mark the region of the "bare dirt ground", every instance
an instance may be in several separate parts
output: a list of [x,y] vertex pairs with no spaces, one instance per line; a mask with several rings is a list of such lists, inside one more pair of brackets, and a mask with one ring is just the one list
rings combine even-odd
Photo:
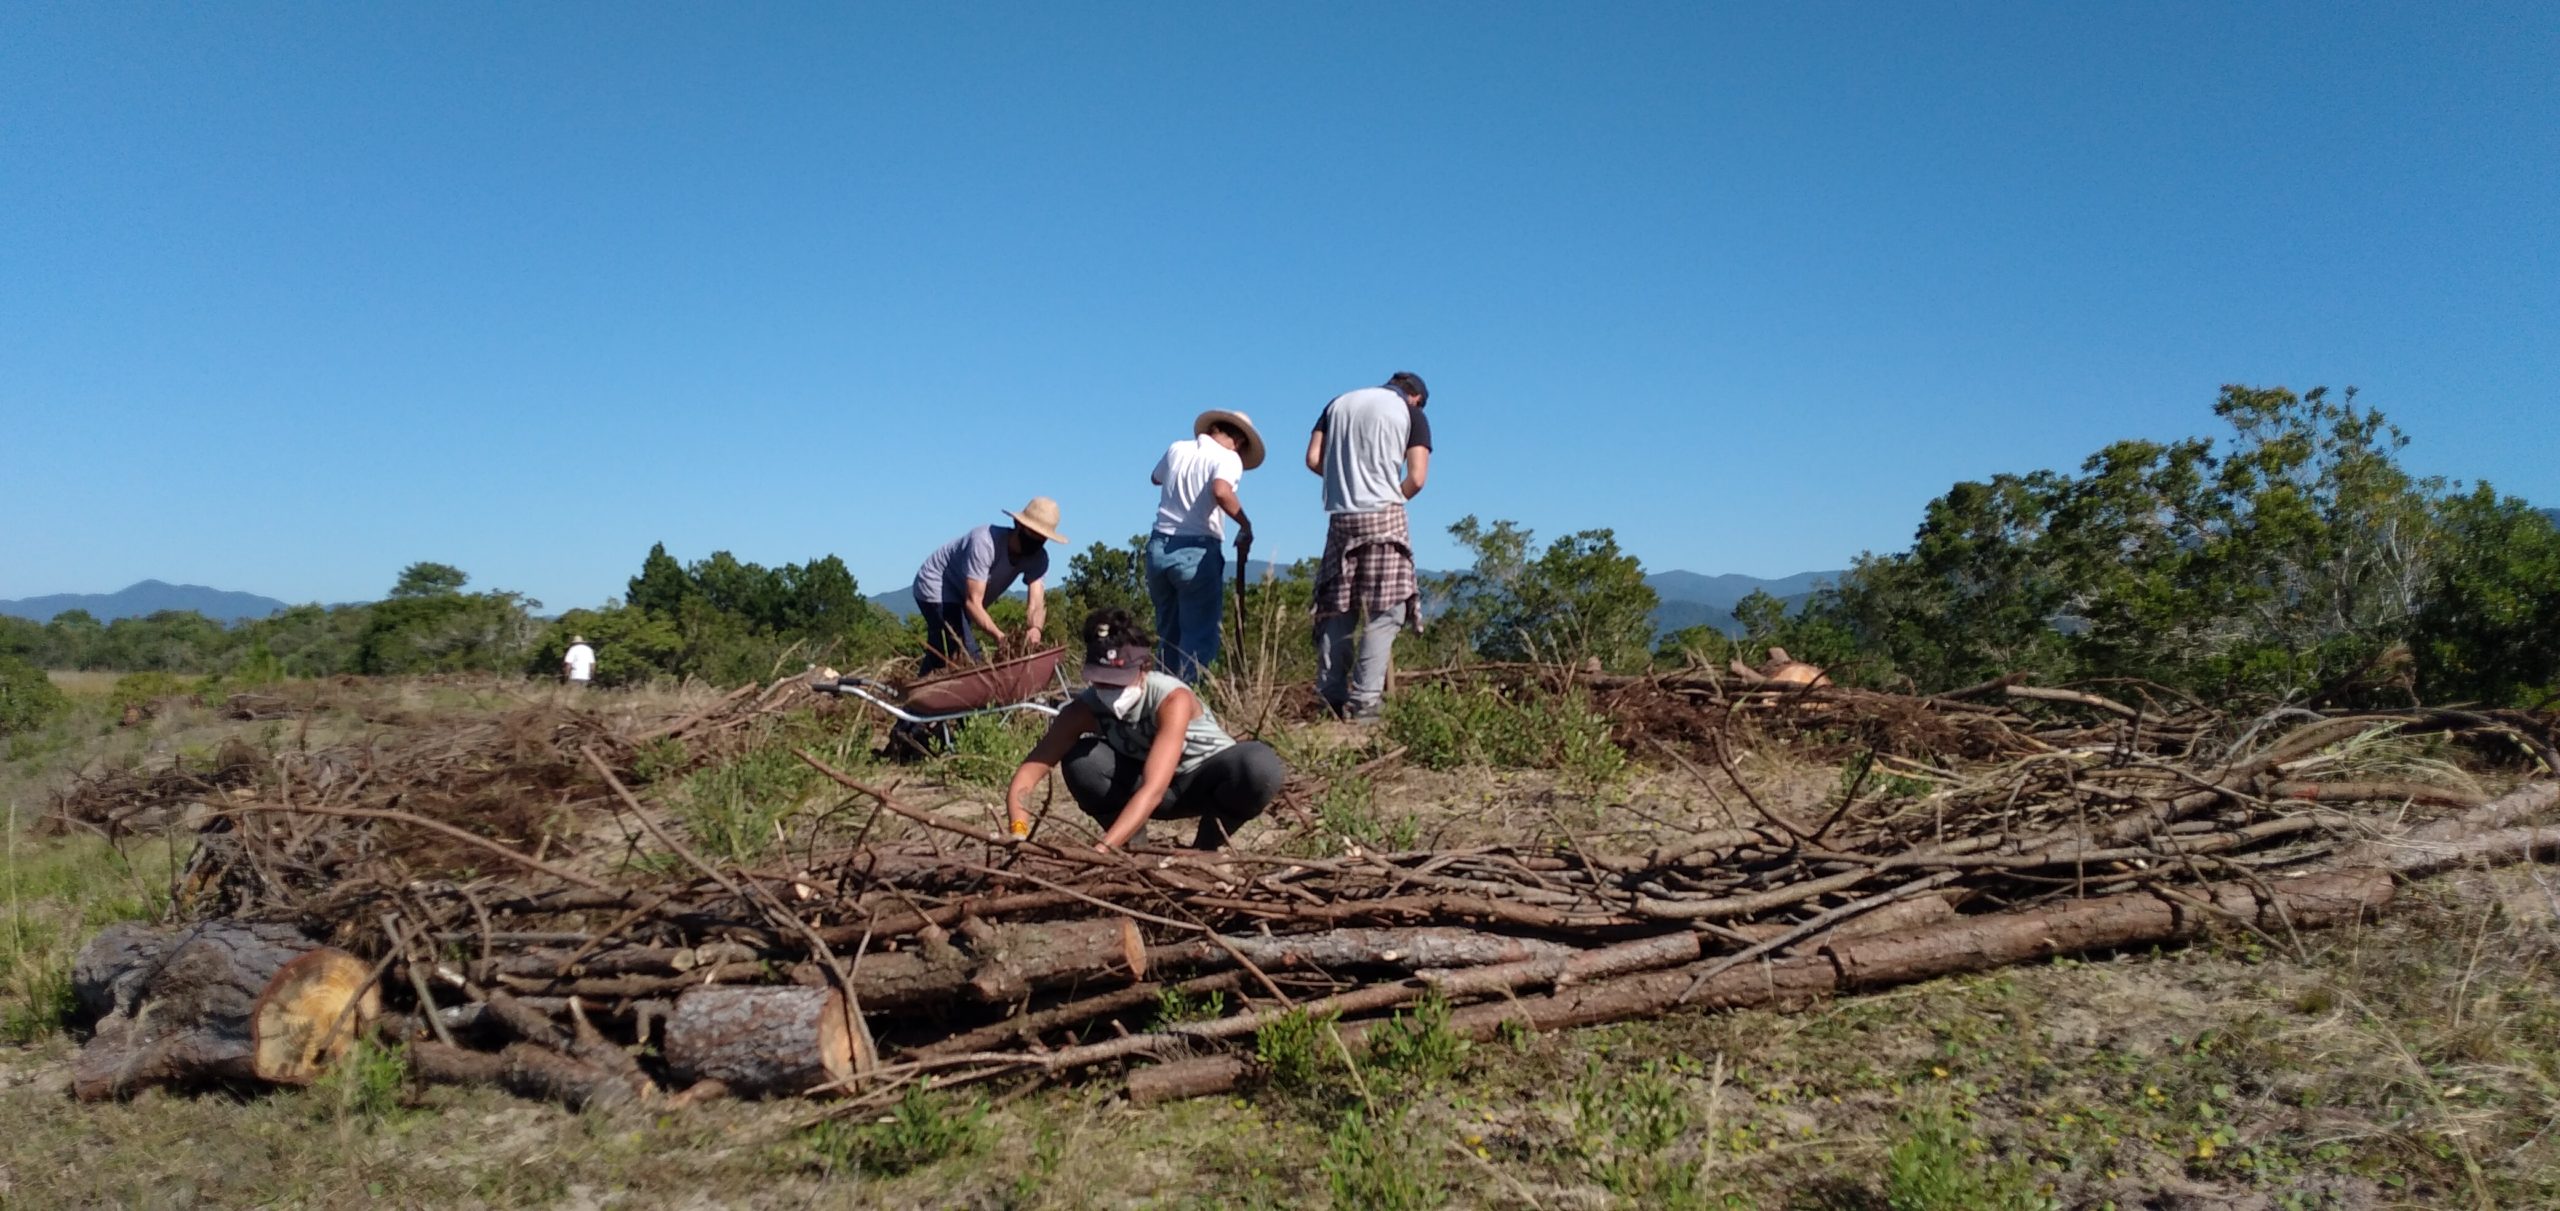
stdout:
[[[126,728],[99,704],[11,750],[0,784],[12,807],[0,963],[0,1206],[541,1206],[1384,1207],[2208,1208],[2545,1207],[2560,1201],[2560,876],[2531,865],[2412,886],[2380,924],[2295,938],[2234,934],[2185,949],[2053,962],[1830,1003],[1806,1012],[1700,1015],[1470,1045],[1427,1035],[1404,1057],[1352,1067],[1318,1061],[1238,1096],[1133,1109],[1106,1084],[914,1102],[872,1123],[824,1123],[822,1104],[722,1102],[691,1109],[570,1112],[485,1091],[411,1087],[394,1064],[357,1063],[313,1088],[256,1095],[148,1093],[126,1104],[74,1105],[64,1094],[73,1039],[47,1023],[48,975],[100,924],[161,912],[186,840],[169,829],[113,838],[35,828],[53,793],[83,777],[215,761],[223,744],[301,745],[494,715],[558,695],[543,687],[411,683],[353,688],[291,718],[240,721],[199,703],[171,702]],[[1662,762],[1555,769],[1421,768],[1378,732],[1292,723],[1271,738],[1309,779],[1299,795],[1239,839],[1246,848],[1297,854],[1494,839],[1630,847],[1744,819],[1730,791]],[[834,796],[759,763],[753,748],[662,787],[669,814],[689,829],[752,849],[821,827]],[[949,759],[871,770],[947,816],[984,823],[1026,729],[969,728]],[[1767,807],[1811,810],[1842,784],[1840,763],[1762,739],[1737,762]],[[830,731],[842,753],[866,751],[872,722],[850,712],[794,721],[781,745]],[[667,714],[710,695],[621,697],[604,709]]]

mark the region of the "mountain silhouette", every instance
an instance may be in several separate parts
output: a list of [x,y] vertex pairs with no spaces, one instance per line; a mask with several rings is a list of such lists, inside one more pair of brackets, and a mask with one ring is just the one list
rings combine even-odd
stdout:
[[0,599],[0,613],[45,622],[66,611],[83,610],[102,622],[129,617],[141,617],[164,611],[193,611],[218,622],[228,623],[265,617],[289,606],[286,602],[255,594],[147,579],[111,594],[55,594],[10,601]]

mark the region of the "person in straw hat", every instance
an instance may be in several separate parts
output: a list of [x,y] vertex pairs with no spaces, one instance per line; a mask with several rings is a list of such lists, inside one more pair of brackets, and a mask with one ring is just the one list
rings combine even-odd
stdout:
[[987,607],[1006,593],[1019,578],[1026,586],[1028,612],[1024,639],[1030,645],[1038,644],[1046,619],[1044,582],[1049,562],[1045,544],[1067,542],[1059,532],[1060,510],[1054,499],[1036,496],[1020,512],[1006,511],[1013,525],[980,525],[939,546],[921,565],[911,588],[914,602],[925,623],[927,654],[918,671],[927,674],[952,662],[961,651],[973,660],[980,657],[979,635],[1000,646],[1009,638],[988,613]]
[[590,687],[597,662],[596,653],[582,634],[573,634],[563,658],[564,675],[568,684],[574,689],[586,689]]
[[1239,563],[1249,551],[1254,531],[1237,492],[1244,473],[1262,464],[1266,446],[1248,416],[1240,412],[1212,409],[1196,417],[1193,438],[1172,444],[1155,467],[1151,481],[1161,488],[1155,523],[1146,543],[1144,572],[1158,637],[1156,664],[1171,676],[1194,683],[1219,654],[1224,598],[1225,559],[1222,548],[1225,518],[1235,519]]

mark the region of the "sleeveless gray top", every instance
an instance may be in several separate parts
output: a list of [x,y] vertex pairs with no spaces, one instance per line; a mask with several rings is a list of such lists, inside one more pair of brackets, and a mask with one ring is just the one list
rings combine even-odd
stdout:
[[[1125,716],[1114,711],[1111,699],[1120,687],[1090,686],[1078,696],[1096,718],[1101,739],[1118,754],[1141,761],[1147,758],[1158,731],[1157,717],[1164,700],[1175,691],[1189,688],[1174,676],[1151,670],[1145,676],[1140,699]],[[1186,728],[1177,774],[1189,774],[1207,759],[1235,745],[1236,741],[1219,725],[1208,705],[1194,693],[1199,709]]]

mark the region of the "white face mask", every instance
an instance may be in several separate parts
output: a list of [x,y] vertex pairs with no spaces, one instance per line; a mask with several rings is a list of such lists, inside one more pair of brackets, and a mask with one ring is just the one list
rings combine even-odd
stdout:
[[1119,688],[1108,700],[1115,715],[1126,716],[1134,712],[1143,700],[1144,688],[1142,684],[1135,684]]

